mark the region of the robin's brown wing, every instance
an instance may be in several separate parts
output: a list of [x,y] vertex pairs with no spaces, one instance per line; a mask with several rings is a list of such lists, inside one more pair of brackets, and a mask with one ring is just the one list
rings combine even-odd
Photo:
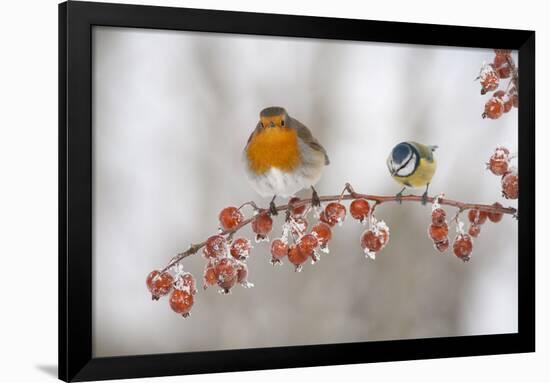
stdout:
[[314,150],[322,152],[324,156],[325,160],[325,165],[329,165],[330,161],[327,153],[325,149],[312,134],[310,130],[307,127],[297,120],[291,117],[290,118],[290,125],[288,126],[295,128],[297,132],[298,137],[307,144]]

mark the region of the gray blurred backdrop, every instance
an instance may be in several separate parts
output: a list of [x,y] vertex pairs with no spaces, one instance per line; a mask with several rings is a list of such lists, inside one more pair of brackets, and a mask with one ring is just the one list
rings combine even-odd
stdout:
[[[198,293],[191,317],[187,321],[171,311],[166,298],[154,303],[145,287],[145,276],[152,270],[164,266],[174,254],[216,232],[219,209],[252,199],[266,206],[269,200],[258,197],[247,184],[241,160],[242,150],[263,106],[284,105],[291,115],[308,125],[330,154],[331,162],[317,188],[322,195],[339,193],[345,182],[351,182],[358,191],[374,194],[395,194],[400,188],[390,177],[384,161],[395,143],[410,139],[440,146],[436,154],[439,166],[432,183],[431,194],[445,192],[449,198],[486,203],[501,201],[499,179],[484,169],[484,163],[498,143],[517,149],[517,109],[495,121],[480,119],[485,100],[475,79],[483,60],[492,60],[492,50],[331,41],[96,27],[93,32],[93,142],[94,146],[93,297],[93,355],[104,356],[176,352],[517,332],[517,222],[506,216],[500,224],[485,223],[477,240],[471,262],[465,264],[450,254],[436,253],[426,233],[431,209],[415,203],[381,205],[376,214],[390,225],[392,239],[374,262],[364,258],[358,240],[364,227],[350,219],[335,231],[330,253],[314,266],[306,264],[302,273],[295,273],[289,264],[275,268],[269,264],[268,243],[256,244],[248,264],[254,289],[235,288],[230,296],[219,295],[214,288]],[[200,279],[205,261],[198,255],[184,261],[185,268]],[[241,233],[252,237],[249,227]],[[274,223],[277,232],[281,217]]]

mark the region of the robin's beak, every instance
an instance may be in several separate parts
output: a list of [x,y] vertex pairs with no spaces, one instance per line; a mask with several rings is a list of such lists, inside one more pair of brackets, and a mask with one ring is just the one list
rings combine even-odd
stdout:
[[274,122],[272,120],[269,124],[270,129],[271,128],[274,128],[275,126]]

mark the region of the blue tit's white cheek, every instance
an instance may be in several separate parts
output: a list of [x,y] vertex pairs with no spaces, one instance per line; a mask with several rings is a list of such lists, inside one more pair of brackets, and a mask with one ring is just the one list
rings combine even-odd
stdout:
[[399,176],[404,177],[409,176],[414,172],[416,163],[416,157],[412,157],[408,162],[407,165],[399,170],[396,175]]

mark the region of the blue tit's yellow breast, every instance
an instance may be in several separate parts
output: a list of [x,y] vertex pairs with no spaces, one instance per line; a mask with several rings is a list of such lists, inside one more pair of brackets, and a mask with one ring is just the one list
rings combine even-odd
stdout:
[[435,158],[432,162],[424,158],[421,158],[418,166],[412,174],[408,176],[403,177],[397,176],[392,176],[396,181],[404,185],[411,187],[418,188],[423,187],[430,183],[436,169],[436,163]]

